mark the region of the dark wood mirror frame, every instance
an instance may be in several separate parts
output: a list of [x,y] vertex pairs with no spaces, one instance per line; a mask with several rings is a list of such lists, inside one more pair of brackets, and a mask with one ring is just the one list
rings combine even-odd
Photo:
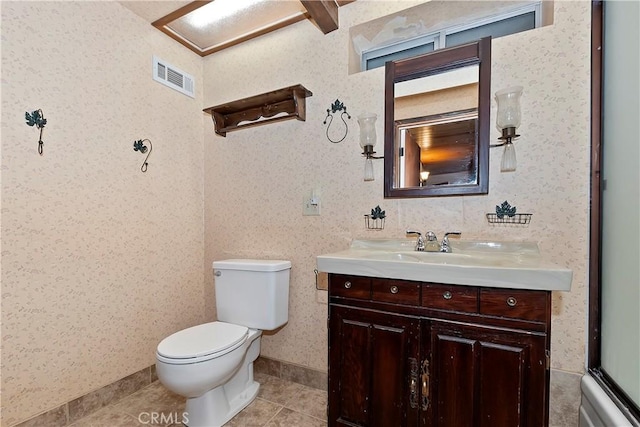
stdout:
[[[386,62],[385,87],[384,190],[384,198],[404,198],[488,194],[489,149],[490,141],[491,47],[491,38],[487,37],[475,42],[449,48],[442,49],[426,54],[402,60]],[[478,136],[476,158],[478,165],[478,175],[476,183],[467,185],[445,185],[429,187],[416,187],[400,188],[394,187],[395,143],[395,127],[394,110],[395,84],[401,82],[437,74],[472,65],[479,65],[478,116]]]

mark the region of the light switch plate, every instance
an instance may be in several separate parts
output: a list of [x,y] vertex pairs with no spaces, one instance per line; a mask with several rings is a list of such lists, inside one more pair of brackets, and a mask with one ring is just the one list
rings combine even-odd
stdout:
[[319,196],[317,195],[315,191],[310,191],[310,193],[303,198],[303,216],[319,216],[321,209],[321,205]]

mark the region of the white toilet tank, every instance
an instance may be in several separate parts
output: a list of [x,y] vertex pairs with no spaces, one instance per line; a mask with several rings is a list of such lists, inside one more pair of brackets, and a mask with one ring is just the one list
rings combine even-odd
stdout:
[[232,259],[213,262],[217,315],[219,321],[237,324],[260,330],[273,330],[285,324],[288,320],[289,281],[291,265],[291,261],[275,260]]

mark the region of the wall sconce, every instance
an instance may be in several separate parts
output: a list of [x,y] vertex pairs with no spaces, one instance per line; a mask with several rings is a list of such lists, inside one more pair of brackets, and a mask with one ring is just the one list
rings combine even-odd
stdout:
[[430,172],[428,171],[421,171],[420,174],[420,186],[425,186],[427,181],[430,174]]
[[520,136],[516,132],[521,122],[520,98],[524,89],[520,86],[514,86],[496,92],[495,97],[498,107],[496,123],[497,127],[502,132],[502,136],[498,138],[504,141],[503,143],[494,145],[492,147],[505,146],[501,163],[501,172],[515,171],[517,163],[516,159],[515,148],[512,140]]
[[380,159],[384,157],[374,156],[375,152],[373,149],[376,144],[377,140],[375,126],[377,115],[373,113],[364,113],[357,118],[360,129],[360,145],[363,151],[362,153],[366,158],[364,172],[364,181],[374,181],[375,179],[372,159]]

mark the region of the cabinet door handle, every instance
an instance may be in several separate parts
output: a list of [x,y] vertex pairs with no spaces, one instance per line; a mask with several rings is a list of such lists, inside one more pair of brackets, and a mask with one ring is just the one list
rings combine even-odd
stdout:
[[409,358],[410,366],[410,407],[414,409],[418,407],[418,392],[417,388],[418,378],[418,361],[414,358]]
[[452,295],[453,296],[451,292],[450,291],[446,291],[443,293],[443,297],[445,300],[449,300],[452,299]]
[[429,365],[429,361],[425,359],[422,363],[422,397],[421,408],[424,412],[428,409],[430,401],[429,402],[430,379]]
[[517,303],[517,299],[515,297],[511,296],[507,298],[506,302],[509,307],[515,307]]
[[350,289],[352,285],[350,281],[346,281],[344,282],[344,286],[346,289]]
[[393,294],[397,294],[399,289],[398,288],[398,287],[394,285],[395,286],[391,286],[390,291]]

